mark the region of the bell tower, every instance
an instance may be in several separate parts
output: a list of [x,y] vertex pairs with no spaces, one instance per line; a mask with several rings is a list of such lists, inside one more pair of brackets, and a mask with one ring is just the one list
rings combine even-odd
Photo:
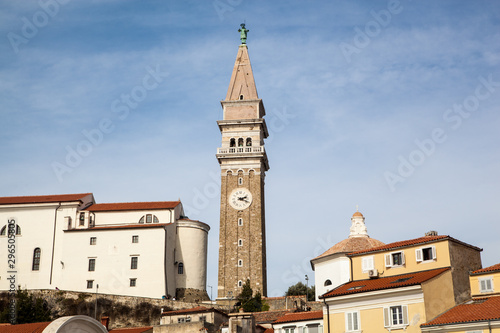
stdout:
[[223,120],[217,121],[222,137],[222,143],[216,154],[221,170],[220,233],[219,237],[218,300],[234,299],[241,291],[248,278],[254,293],[259,292],[265,297],[267,293],[264,188],[265,172],[270,168],[264,146],[264,139],[269,136],[264,118],[265,111],[262,101],[258,97],[246,43],[247,30],[243,23],[240,30],[241,40],[226,97],[221,103],[223,111]]

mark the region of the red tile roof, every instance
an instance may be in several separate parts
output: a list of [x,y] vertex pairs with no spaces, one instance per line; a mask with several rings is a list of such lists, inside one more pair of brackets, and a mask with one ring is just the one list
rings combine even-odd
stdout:
[[411,246],[435,242],[443,240],[450,240],[466,246],[470,247],[479,251],[482,251],[482,249],[466,243],[462,242],[447,235],[439,235],[437,236],[426,236],[414,239],[402,241],[395,242],[365,250],[354,252],[348,255],[352,256],[369,253],[396,249]]
[[160,315],[165,316],[169,316],[182,314],[195,313],[216,312],[226,315],[228,315],[226,313],[218,309],[212,307],[210,308],[202,306],[198,306],[193,308],[178,310],[164,312]]
[[323,319],[323,311],[311,311],[309,312],[300,312],[290,313],[283,316],[274,321],[273,324],[292,322]]
[[2,325],[0,328],[0,332],[5,333],[40,333],[52,322],[42,322],[40,323],[21,324],[13,325]]
[[0,205],[17,204],[42,203],[64,202],[81,201],[85,197],[93,193],[83,193],[81,194],[74,194],[52,195],[30,196],[3,197],[0,197]]
[[484,268],[471,272],[471,275],[477,275],[487,273],[496,272],[500,271],[500,263],[498,264],[497,264]]
[[269,328],[265,330],[264,333],[274,333],[274,329],[273,328]]
[[181,201],[165,201],[161,202],[139,202],[117,203],[109,203],[95,204],[87,208],[86,210],[94,212],[107,211],[118,211],[141,210],[149,210],[168,209],[172,209],[179,205]]
[[423,327],[460,323],[476,322],[481,321],[496,320],[500,320],[500,296],[485,298],[475,299],[456,306],[441,315],[426,323],[421,325]]
[[126,328],[123,328],[113,329],[108,332],[112,333],[136,333],[153,332],[153,326],[147,326],[145,327]]
[[318,297],[320,298],[325,298],[371,291],[396,288],[418,285],[433,278],[450,269],[450,267],[443,268],[404,274],[386,277],[363,280],[358,280],[346,283]]
[[294,311],[295,310],[290,309],[286,309],[288,310],[275,310],[271,311],[255,312],[253,313],[256,323],[271,323],[288,313],[290,313]]

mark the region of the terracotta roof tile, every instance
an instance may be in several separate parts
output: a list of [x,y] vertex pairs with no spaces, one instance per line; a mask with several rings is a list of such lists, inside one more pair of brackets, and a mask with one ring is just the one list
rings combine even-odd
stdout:
[[52,322],[41,322],[39,323],[22,324],[12,325],[5,325],[7,326],[2,325],[0,329],[0,332],[5,333],[40,333]]
[[303,321],[312,320],[323,319],[323,311],[311,311],[309,312],[300,312],[290,313],[283,316],[274,321],[273,324],[292,322]]
[[269,311],[257,312],[253,313],[256,323],[269,323],[273,322],[284,315],[293,311],[292,309],[288,309],[286,310],[277,310]]
[[482,251],[482,249],[455,239],[447,235],[440,235],[436,236],[426,236],[414,239],[395,242],[365,250],[354,252],[349,255],[356,255],[388,250],[391,250],[400,248],[410,246],[434,242],[447,239],[469,247],[473,248],[477,250]]
[[371,291],[396,288],[409,286],[418,285],[450,269],[449,267],[410,273],[380,278],[363,280],[358,280],[346,283],[318,297],[320,298],[325,298]]
[[123,328],[113,329],[108,332],[111,333],[136,333],[153,332],[153,326],[148,326],[144,327],[140,327],[128,328]]
[[268,328],[263,332],[266,333],[274,333],[274,329],[272,328]]
[[326,251],[312,260],[318,259],[330,255],[337,253],[348,253],[356,251],[366,250],[378,247],[384,246],[385,243],[375,239],[368,237],[351,237],[346,239],[345,239],[340,242],[336,244]]
[[500,320],[500,297],[491,297],[485,298],[475,299],[456,306],[441,315],[426,323],[421,325],[422,327],[426,327],[430,326],[472,322],[492,320]]
[[94,212],[107,211],[116,211],[139,210],[149,210],[168,209],[172,209],[179,205],[181,201],[164,201],[160,202],[138,202],[116,203],[109,203],[95,204],[87,208],[86,210]]
[[497,264],[484,268],[471,272],[471,275],[482,274],[487,273],[496,272],[500,271],[500,263],[498,264]]
[[30,196],[1,197],[0,198],[0,205],[17,204],[42,203],[65,202],[80,201],[85,197],[93,193],[83,193],[81,194],[74,194],[52,195]]

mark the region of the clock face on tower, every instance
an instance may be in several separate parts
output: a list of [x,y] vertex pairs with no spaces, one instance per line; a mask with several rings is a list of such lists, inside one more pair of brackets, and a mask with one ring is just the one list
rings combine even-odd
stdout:
[[252,201],[252,195],[248,189],[244,188],[237,188],[232,191],[228,199],[229,200],[229,204],[235,209],[239,210],[243,210],[247,208],[251,205]]

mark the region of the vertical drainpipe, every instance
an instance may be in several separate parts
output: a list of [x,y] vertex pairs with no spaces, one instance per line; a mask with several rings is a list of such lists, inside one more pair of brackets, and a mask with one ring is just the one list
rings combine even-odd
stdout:
[[352,257],[349,256],[350,264],[350,281],[353,281],[353,268]]
[[330,329],[329,314],[329,306],[326,302],[326,301],[325,297],[323,300],[325,305],[327,309],[327,321],[328,333],[330,333]]
[[164,254],[164,272],[165,290],[165,296],[168,295],[168,285],[167,262],[167,245],[168,237],[167,226],[164,226],[165,236],[164,246],[163,250]]
[[49,283],[51,286],[52,282],[53,272],[54,256],[55,246],[56,230],[57,216],[57,211],[61,206],[61,202],[59,202],[58,206],[55,210],[54,221],[53,240],[52,249],[51,264],[50,275],[50,279]]

